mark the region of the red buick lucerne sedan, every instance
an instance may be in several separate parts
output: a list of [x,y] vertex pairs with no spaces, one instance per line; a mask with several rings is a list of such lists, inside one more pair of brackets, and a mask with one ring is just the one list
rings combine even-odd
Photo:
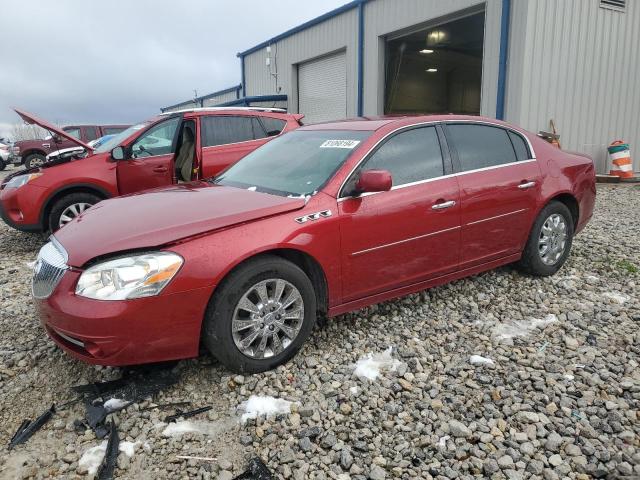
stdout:
[[562,152],[532,134],[501,122],[480,117],[428,116],[423,117],[363,119],[306,126],[276,138],[210,180],[172,186],[99,202],[56,233],[38,254],[33,280],[33,295],[45,330],[60,347],[86,362],[107,365],[128,365],[198,356],[201,341],[230,371],[255,372],[271,369],[293,357],[310,333],[317,315],[332,316],[514,262],[527,273],[544,276],[554,274],[568,258],[573,236],[583,228],[593,213],[596,189],[593,163],[586,157]]

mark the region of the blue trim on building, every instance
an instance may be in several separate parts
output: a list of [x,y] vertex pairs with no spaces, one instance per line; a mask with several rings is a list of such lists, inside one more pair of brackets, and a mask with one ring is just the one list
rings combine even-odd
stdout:
[[246,91],[245,70],[245,61],[244,57],[240,57],[241,67],[241,79],[242,93],[242,97],[246,97]]
[[214,92],[206,95],[197,97],[191,100],[185,101],[172,105],[165,107],[161,107],[161,112],[164,112],[169,109],[173,109],[184,105],[185,106],[189,105],[193,103],[199,104],[202,108],[204,99],[206,99],[225,94],[230,93],[236,91],[236,98],[239,98],[239,92],[242,88],[242,85],[238,85],[236,86]]
[[358,40],[357,73],[357,87],[358,91],[357,108],[357,114],[359,117],[363,116],[364,87],[363,83],[364,79],[364,27],[365,23],[364,14],[364,2],[360,2],[358,5]]
[[241,58],[252,53],[295,34],[307,29],[355,8],[370,0],[354,0],[346,4],[300,25],[284,32],[245,51],[238,53],[237,56]]
[[505,114],[506,86],[508,55],[510,28],[510,14],[511,0],[502,0],[501,26],[498,81],[497,90],[496,118],[500,120],[504,120]]
[[268,102],[287,101],[288,97],[284,94],[280,95],[267,95],[253,96],[245,97],[223,103],[217,106],[221,107],[240,106],[250,106],[250,103],[257,102]]

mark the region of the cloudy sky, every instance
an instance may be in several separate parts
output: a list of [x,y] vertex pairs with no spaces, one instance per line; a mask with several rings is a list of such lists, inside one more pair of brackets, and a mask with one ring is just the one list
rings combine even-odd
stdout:
[[138,0],[112,0],[100,3],[86,0],[8,0],[2,3],[0,19],[0,136],[5,136],[19,119],[10,107],[17,106],[57,123],[127,123],[143,119],[159,112],[160,107],[191,98],[195,89],[202,95],[240,83],[240,64],[236,54],[286,30],[344,4],[347,0],[302,1],[298,0]]

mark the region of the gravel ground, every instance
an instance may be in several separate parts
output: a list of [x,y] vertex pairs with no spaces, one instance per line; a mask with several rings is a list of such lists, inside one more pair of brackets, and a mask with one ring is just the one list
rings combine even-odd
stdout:
[[[153,404],[148,400],[112,415],[118,425],[121,439],[133,442],[134,455],[119,454],[117,478],[208,478],[229,480],[243,471],[250,457],[260,456],[280,478],[311,479],[458,478],[619,478],[640,476],[640,301],[636,291],[640,276],[640,187],[601,186],[594,220],[576,240],[569,261],[555,277],[543,279],[522,276],[511,268],[504,268],[330,320],[317,328],[309,342],[292,362],[274,371],[247,377],[231,375],[206,355],[179,363],[181,381],[152,399],[157,404],[191,400],[193,408],[212,404],[215,409],[192,419],[199,431],[166,438],[161,420],[172,411],[140,410]],[[45,335],[36,320],[29,296],[30,263],[45,238],[18,232],[0,224],[0,443],[6,445],[23,418],[35,418],[53,403],[73,398],[69,386],[119,377],[119,369],[86,366],[62,353]],[[83,416],[83,407],[79,403],[61,411],[26,443],[0,455],[0,478],[87,478],[87,468],[78,464],[83,452],[101,443],[90,430],[75,432],[72,421]],[[240,422],[238,406],[252,395],[266,395],[294,402],[291,413]],[[354,369],[374,374],[376,360],[384,361],[380,375],[372,380],[354,375]],[[217,460],[178,460],[177,455],[210,457]],[[393,346],[391,357],[380,353]]]

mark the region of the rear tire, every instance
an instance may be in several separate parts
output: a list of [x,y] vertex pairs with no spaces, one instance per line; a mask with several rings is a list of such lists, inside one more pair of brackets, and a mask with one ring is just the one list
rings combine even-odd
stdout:
[[574,232],[574,220],[571,213],[566,205],[557,201],[552,201],[544,207],[538,216],[533,226],[522,256],[517,265],[520,270],[536,276],[549,276],[554,274],[562,267],[569,255],[571,249]]
[[[288,361],[298,352],[311,332],[316,319],[316,297],[312,283],[308,276],[296,265],[275,255],[265,255],[249,261],[237,268],[220,285],[209,302],[203,324],[203,342],[210,352],[231,371],[239,373],[257,373],[272,369]],[[241,307],[247,300],[254,313]],[[291,306],[284,306],[294,298],[298,299]],[[264,286],[263,296],[258,296],[257,291]],[[243,348],[243,341],[247,341],[247,346]],[[259,299],[268,298],[267,303]]]
[[42,166],[45,162],[47,158],[43,155],[38,153],[33,153],[26,157],[25,162],[25,168],[29,169],[31,168],[38,167]]
[[103,200],[94,194],[79,192],[67,195],[58,200],[53,206],[49,215],[48,222],[49,231],[54,232],[60,228],[66,223],[90,207]]

